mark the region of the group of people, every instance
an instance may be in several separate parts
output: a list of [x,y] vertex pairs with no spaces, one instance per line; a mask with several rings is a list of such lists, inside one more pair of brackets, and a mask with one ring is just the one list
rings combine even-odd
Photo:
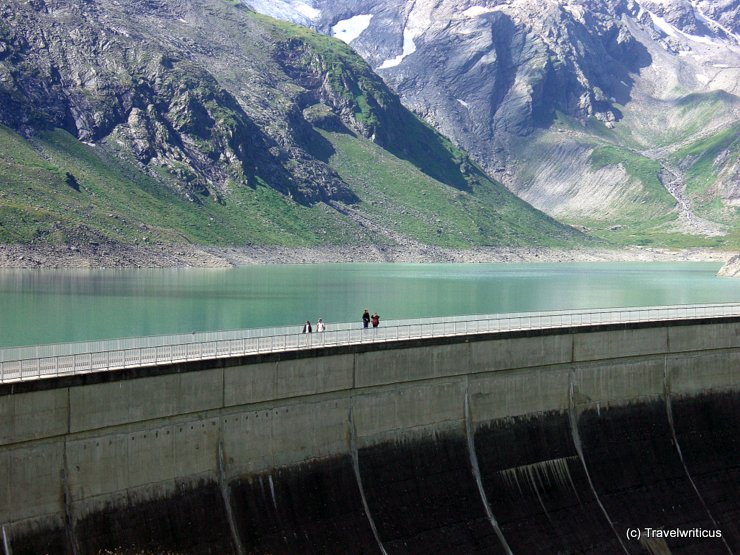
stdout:
[[377,312],[371,315],[366,307],[362,315],[363,328],[368,328],[371,321],[373,328],[378,328],[380,319]]
[[[303,326],[302,333],[312,333],[313,329],[310,321],[308,319]],[[324,332],[326,328],[323,320],[319,318],[316,325],[316,332]]]
[[[362,315],[363,328],[369,328],[371,322],[373,328],[378,328],[380,320],[379,316],[376,312],[371,315],[366,307]],[[311,323],[308,319],[303,326],[302,333],[313,333],[313,328]],[[316,325],[316,332],[324,332],[326,329],[323,319],[319,318]]]

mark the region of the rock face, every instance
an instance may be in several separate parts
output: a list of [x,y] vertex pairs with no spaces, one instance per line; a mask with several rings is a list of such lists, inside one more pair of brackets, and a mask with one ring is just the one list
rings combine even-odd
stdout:
[[731,277],[735,277],[740,278],[740,254],[738,254],[729,259],[718,272],[719,276]]
[[[699,234],[716,234],[738,223],[735,207],[740,196],[737,174],[738,145],[721,134],[736,134],[740,110],[740,52],[738,26],[740,3],[736,0],[690,2],[686,0],[554,0],[546,2],[519,0],[473,2],[469,0],[314,0],[306,3],[252,1],[253,6],[346,40],[399,93],[404,103],[456,142],[519,196],[553,215],[586,224],[602,221],[604,230],[624,220],[659,220],[666,229]],[[619,150],[609,164],[594,163],[594,152],[605,145]],[[579,151],[580,157],[561,156],[563,151]],[[667,182],[659,176],[667,171],[672,176]]]
[[[62,127],[83,142],[113,144],[133,156],[142,168],[154,175],[165,174],[165,180],[193,202],[210,195],[224,196],[230,187],[255,186],[256,176],[304,205],[335,200],[352,203],[357,199],[333,170],[308,152],[313,138],[299,110],[313,96],[322,101],[340,93],[327,84],[327,68],[322,66],[320,53],[312,52],[309,44],[270,33],[269,27],[249,16],[246,9],[184,1],[150,2],[144,8],[133,2],[104,2],[38,1],[5,3],[0,24],[0,123],[31,136],[38,129]],[[350,94],[332,103],[341,118],[354,128],[371,133],[355,116],[355,101]],[[340,85],[363,88],[357,82],[372,74],[362,66]],[[371,76],[379,90],[385,88],[377,77]],[[309,57],[316,63],[310,67],[301,67]],[[292,79],[299,71],[305,71],[302,79]],[[307,84],[313,91],[303,91],[298,86]]]
[[[372,20],[367,31],[352,43],[393,86],[410,106],[449,132],[472,152],[495,163],[503,160],[501,147],[506,147],[506,135],[526,135],[553,115],[555,109],[580,118],[598,115],[605,121],[614,121],[620,116],[613,103],[627,100],[622,81],[649,63],[645,50],[618,20],[618,13],[596,2],[589,10],[590,26],[581,21],[586,8],[570,9],[556,3],[513,2],[489,7],[473,6],[466,8],[458,2],[448,1],[439,3],[417,2],[404,4],[405,13],[394,24],[402,30],[401,36],[387,42],[388,22],[396,11],[392,2],[384,2],[385,10]],[[373,29],[382,26],[381,38],[388,46],[377,49]],[[404,44],[414,43],[415,50],[403,57]]]
[[232,0],[99,1],[55,0],[13,0],[0,6],[0,171],[9,176],[0,192],[0,241],[105,245],[112,241],[143,244],[185,241],[197,244],[440,244],[458,246],[545,243],[580,240],[579,234],[526,204],[491,179],[464,153],[402,105],[399,98],[361,57],[340,41],[259,14]]

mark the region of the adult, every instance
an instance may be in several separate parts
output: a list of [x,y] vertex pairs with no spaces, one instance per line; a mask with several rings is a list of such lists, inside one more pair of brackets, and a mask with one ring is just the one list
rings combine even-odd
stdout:
[[362,317],[363,327],[368,329],[371,318],[371,317],[367,308],[363,311]]
[[312,327],[310,321],[307,320],[304,325],[302,333],[312,333]]
[[372,324],[373,328],[378,328],[380,319],[376,311],[372,316]]
[[325,324],[324,324],[322,319],[320,318],[319,318],[316,326],[317,332],[324,332],[325,330]]

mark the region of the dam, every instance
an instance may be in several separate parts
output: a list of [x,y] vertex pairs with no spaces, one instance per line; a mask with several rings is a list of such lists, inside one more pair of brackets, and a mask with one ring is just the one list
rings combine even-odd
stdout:
[[2,554],[175,553],[191,554],[302,553],[740,553],[740,304],[464,317],[438,321],[388,322],[377,330],[356,329],[357,325],[333,326],[324,334],[263,333],[99,345],[17,350],[0,358],[0,525]]

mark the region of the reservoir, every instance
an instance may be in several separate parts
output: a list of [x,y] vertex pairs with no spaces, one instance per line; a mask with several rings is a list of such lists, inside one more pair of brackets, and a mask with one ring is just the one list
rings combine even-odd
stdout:
[[0,270],[0,347],[235,329],[295,325],[298,332],[303,322],[320,318],[329,323],[358,321],[364,308],[379,314],[382,320],[472,314],[484,314],[566,309],[732,302],[740,302],[740,280],[715,276],[721,264],[713,263],[607,263],[493,264],[328,264],[264,265],[223,269],[51,270]]

